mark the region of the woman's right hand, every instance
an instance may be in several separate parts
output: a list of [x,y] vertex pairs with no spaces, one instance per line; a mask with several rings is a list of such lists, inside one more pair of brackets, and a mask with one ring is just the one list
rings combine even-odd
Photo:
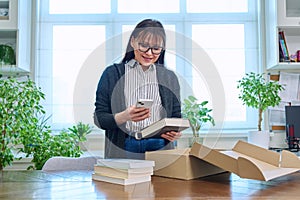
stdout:
[[122,112],[118,113],[115,115],[115,119],[118,125],[122,124],[128,121],[138,122],[150,117],[150,109],[148,108],[132,106],[131,106]]
[[126,109],[128,113],[129,119],[131,121],[136,122],[141,121],[149,117],[150,117],[150,109],[148,108],[132,106]]

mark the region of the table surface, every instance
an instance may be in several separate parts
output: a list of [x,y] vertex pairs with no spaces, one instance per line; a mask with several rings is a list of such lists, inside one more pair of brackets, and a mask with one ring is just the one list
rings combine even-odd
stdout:
[[5,171],[1,172],[0,181],[0,199],[84,199],[88,200],[93,199],[179,199],[258,199],[298,199],[300,195],[300,173],[298,172],[272,180],[267,182],[240,178],[234,174],[228,173],[224,173],[188,181],[184,180],[175,179],[152,176],[152,181],[133,185],[124,186],[97,181],[93,181],[91,178],[92,171],[57,171],[47,172],[35,170],[33,171]]

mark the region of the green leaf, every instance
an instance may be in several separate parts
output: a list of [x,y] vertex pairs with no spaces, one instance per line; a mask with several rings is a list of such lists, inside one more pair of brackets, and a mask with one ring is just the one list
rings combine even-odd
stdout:
[[257,74],[253,72],[249,72],[251,73],[246,73],[246,75],[239,80],[237,82],[237,87],[240,91],[238,97],[242,102],[244,105],[257,109],[261,109],[262,111],[259,116],[259,119],[258,130],[262,130],[260,128],[261,126],[262,112],[266,110],[267,108],[271,106],[272,107],[276,106],[280,103],[281,99],[279,95],[280,91],[284,90],[284,87],[277,82],[275,81],[268,81],[264,78],[264,74]]
[[199,103],[197,98],[193,96],[187,96],[189,97],[183,100],[182,109],[182,116],[190,121],[191,127],[194,133],[199,131],[203,124],[210,122],[214,127],[215,123],[213,117],[208,113],[212,112],[212,109],[208,109],[206,106],[208,103],[208,101],[203,101]]

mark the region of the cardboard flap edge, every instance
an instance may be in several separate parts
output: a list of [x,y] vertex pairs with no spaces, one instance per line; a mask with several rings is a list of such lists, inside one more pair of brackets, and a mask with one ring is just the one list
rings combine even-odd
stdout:
[[286,150],[283,150],[281,153],[281,165],[280,165],[281,167],[292,168],[299,168],[300,171],[300,159],[293,153]]

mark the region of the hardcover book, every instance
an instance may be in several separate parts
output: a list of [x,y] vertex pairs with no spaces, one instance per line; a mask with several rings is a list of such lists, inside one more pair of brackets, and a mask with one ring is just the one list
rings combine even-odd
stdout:
[[115,184],[126,185],[136,184],[138,183],[147,182],[151,181],[151,177],[150,175],[146,176],[142,176],[134,178],[125,179],[121,178],[117,178],[113,177],[103,176],[95,173],[93,174],[92,175],[92,179],[98,181],[102,181]]
[[145,160],[127,159],[119,159],[115,158],[117,159],[98,159],[97,161],[97,165],[104,166],[112,168],[121,169],[142,168],[149,167],[153,167],[155,166],[155,162],[150,160]]
[[97,165],[95,165],[94,168],[94,173],[99,175],[125,179],[134,178],[142,176],[148,176],[153,175],[153,167],[138,168],[120,169],[103,166]]
[[285,37],[284,31],[279,31],[279,44],[280,48],[279,50],[280,54],[284,55],[283,56],[283,60],[286,61],[290,61],[289,53],[286,40]]
[[188,119],[178,118],[164,118],[154,123],[143,129],[135,134],[135,138],[137,139],[148,138],[152,137],[157,138],[161,136],[161,134],[168,132],[173,131],[179,132],[184,130],[190,127],[190,124]]

